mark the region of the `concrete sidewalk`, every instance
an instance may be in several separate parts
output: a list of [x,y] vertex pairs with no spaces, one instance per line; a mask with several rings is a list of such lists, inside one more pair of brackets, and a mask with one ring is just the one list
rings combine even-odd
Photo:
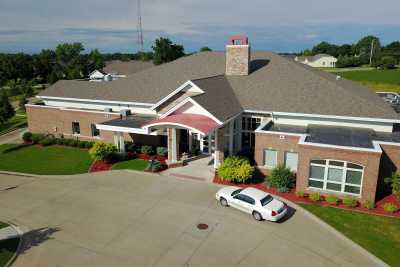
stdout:
[[166,170],[160,173],[165,176],[173,176],[173,177],[189,179],[208,182],[212,182],[214,177],[215,172],[213,166],[213,160],[211,156],[201,158],[188,162],[186,166],[181,167],[173,168]]

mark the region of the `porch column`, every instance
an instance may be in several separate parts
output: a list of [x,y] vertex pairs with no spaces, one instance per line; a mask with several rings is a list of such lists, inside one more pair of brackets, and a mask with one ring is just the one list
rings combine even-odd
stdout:
[[234,146],[233,148],[234,140],[234,120],[231,120],[229,124],[229,154],[231,157],[234,153]]
[[172,163],[174,163],[178,161],[177,159],[178,153],[177,140],[176,128],[168,128],[168,161]]
[[193,145],[192,142],[193,144],[192,140],[193,142],[192,137],[192,131],[188,130],[188,140],[189,154],[192,150]]
[[200,149],[201,153],[205,152],[204,151],[204,141],[206,137],[207,139],[207,136],[204,136],[199,134],[198,137],[199,137]]
[[212,138],[212,133],[210,133],[207,138],[208,138],[208,150],[209,148],[208,153],[208,154],[212,154],[213,153]]
[[215,143],[214,162],[214,168],[218,168],[220,166],[224,159],[224,129],[222,128],[215,130]]
[[240,116],[236,119],[237,127],[236,143],[236,147],[237,151],[241,151],[242,149],[242,116]]
[[121,152],[125,152],[125,145],[124,136],[123,132],[119,132],[119,151]]

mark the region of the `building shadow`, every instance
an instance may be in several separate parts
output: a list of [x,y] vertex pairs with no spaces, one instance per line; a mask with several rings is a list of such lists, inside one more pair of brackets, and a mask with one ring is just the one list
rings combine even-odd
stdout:
[[270,60],[262,59],[255,59],[257,60],[252,60],[250,63],[250,72],[253,73],[266,66],[269,64]]
[[18,151],[19,150],[33,145],[31,144],[19,144],[21,145],[14,146],[4,150],[3,153],[9,153],[14,151]]
[[377,202],[381,200],[392,193],[391,186],[384,181],[386,177],[391,177],[393,173],[397,173],[397,168],[388,155],[384,152],[383,152],[381,156],[379,174],[377,183],[376,196],[375,202]]
[[45,228],[40,228],[32,230],[27,232],[22,235],[22,240],[19,253],[21,254],[34,247],[36,247],[45,242],[51,239],[52,239],[52,235],[56,232],[60,231],[60,228],[56,227],[43,227]]

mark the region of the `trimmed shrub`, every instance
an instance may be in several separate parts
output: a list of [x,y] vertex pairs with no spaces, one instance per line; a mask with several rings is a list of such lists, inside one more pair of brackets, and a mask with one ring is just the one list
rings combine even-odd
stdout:
[[93,146],[89,151],[90,156],[96,160],[104,160],[111,154],[117,152],[117,148],[113,145],[108,143],[100,142],[96,142]]
[[311,192],[309,195],[309,199],[312,201],[316,202],[321,200],[321,196],[319,192]]
[[156,160],[149,160],[146,169],[148,171],[156,172],[162,169],[162,165],[160,161]]
[[250,179],[252,176],[254,172],[254,167],[250,165],[250,163],[248,159],[241,157],[234,156],[230,157],[227,157],[221,165],[219,169],[218,170],[218,174],[221,178],[223,180],[238,182],[244,182]]
[[165,156],[164,157],[168,154],[168,148],[166,147],[157,147],[156,150],[157,154],[161,156]]
[[281,193],[285,193],[289,192],[290,189],[286,187],[280,187],[276,190]]
[[305,195],[304,191],[296,191],[296,193],[295,193],[297,197],[298,197],[302,198],[306,196]]
[[393,173],[391,177],[388,177],[384,179],[385,183],[390,184],[392,191],[392,193],[396,196],[399,201],[400,199],[400,174]]
[[91,141],[88,141],[85,146],[87,149],[88,149],[92,148],[95,142]]
[[55,138],[56,144],[61,145],[63,145],[64,140],[60,138],[56,138],[56,140]]
[[85,148],[86,145],[86,141],[78,141],[78,146],[81,148]]
[[39,142],[45,138],[45,135],[41,134],[32,134],[32,141],[34,144],[38,144]]
[[272,170],[272,174],[268,177],[267,178],[269,186],[277,188],[287,188],[287,191],[294,186],[295,182],[295,178],[293,173],[289,169],[282,165],[279,165],[279,166],[275,168]]
[[392,203],[385,203],[384,206],[384,210],[389,213],[396,213],[394,212],[398,211],[398,206],[397,208],[396,204]]
[[145,154],[150,155],[153,153],[153,149],[152,146],[144,145],[141,147],[141,153]]
[[337,205],[339,201],[338,197],[337,197],[334,195],[328,195],[325,200],[330,204]]
[[357,207],[358,203],[357,199],[353,197],[349,196],[345,196],[342,201],[343,203],[346,207],[350,207],[352,208]]
[[39,143],[40,145],[45,146],[49,146],[54,144],[55,142],[56,141],[52,138],[45,138],[39,141]]
[[30,132],[25,132],[22,136],[23,141],[26,142],[31,142],[32,140],[32,133]]
[[371,209],[375,208],[375,204],[370,200],[366,200],[365,202],[364,200],[363,207],[367,209]]
[[126,142],[125,145],[125,150],[128,152],[136,152],[136,150],[135,150],[136,148],[135,144],[132,142]]

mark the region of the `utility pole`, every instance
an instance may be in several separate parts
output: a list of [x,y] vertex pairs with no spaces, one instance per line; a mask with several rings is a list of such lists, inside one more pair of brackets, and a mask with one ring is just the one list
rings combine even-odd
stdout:
[[372,66],[372,59],[373,55],[374,41],[376,40],[372,39],[371,43],[370,58],[370,66]]
[[144,51],[143,44],[143,35],[142,24],[141,7],[141,0],[137,0],[138,18],[138,26],[137,24],[138,30],[137,28],[138,34],[138,52],[142,52]]

